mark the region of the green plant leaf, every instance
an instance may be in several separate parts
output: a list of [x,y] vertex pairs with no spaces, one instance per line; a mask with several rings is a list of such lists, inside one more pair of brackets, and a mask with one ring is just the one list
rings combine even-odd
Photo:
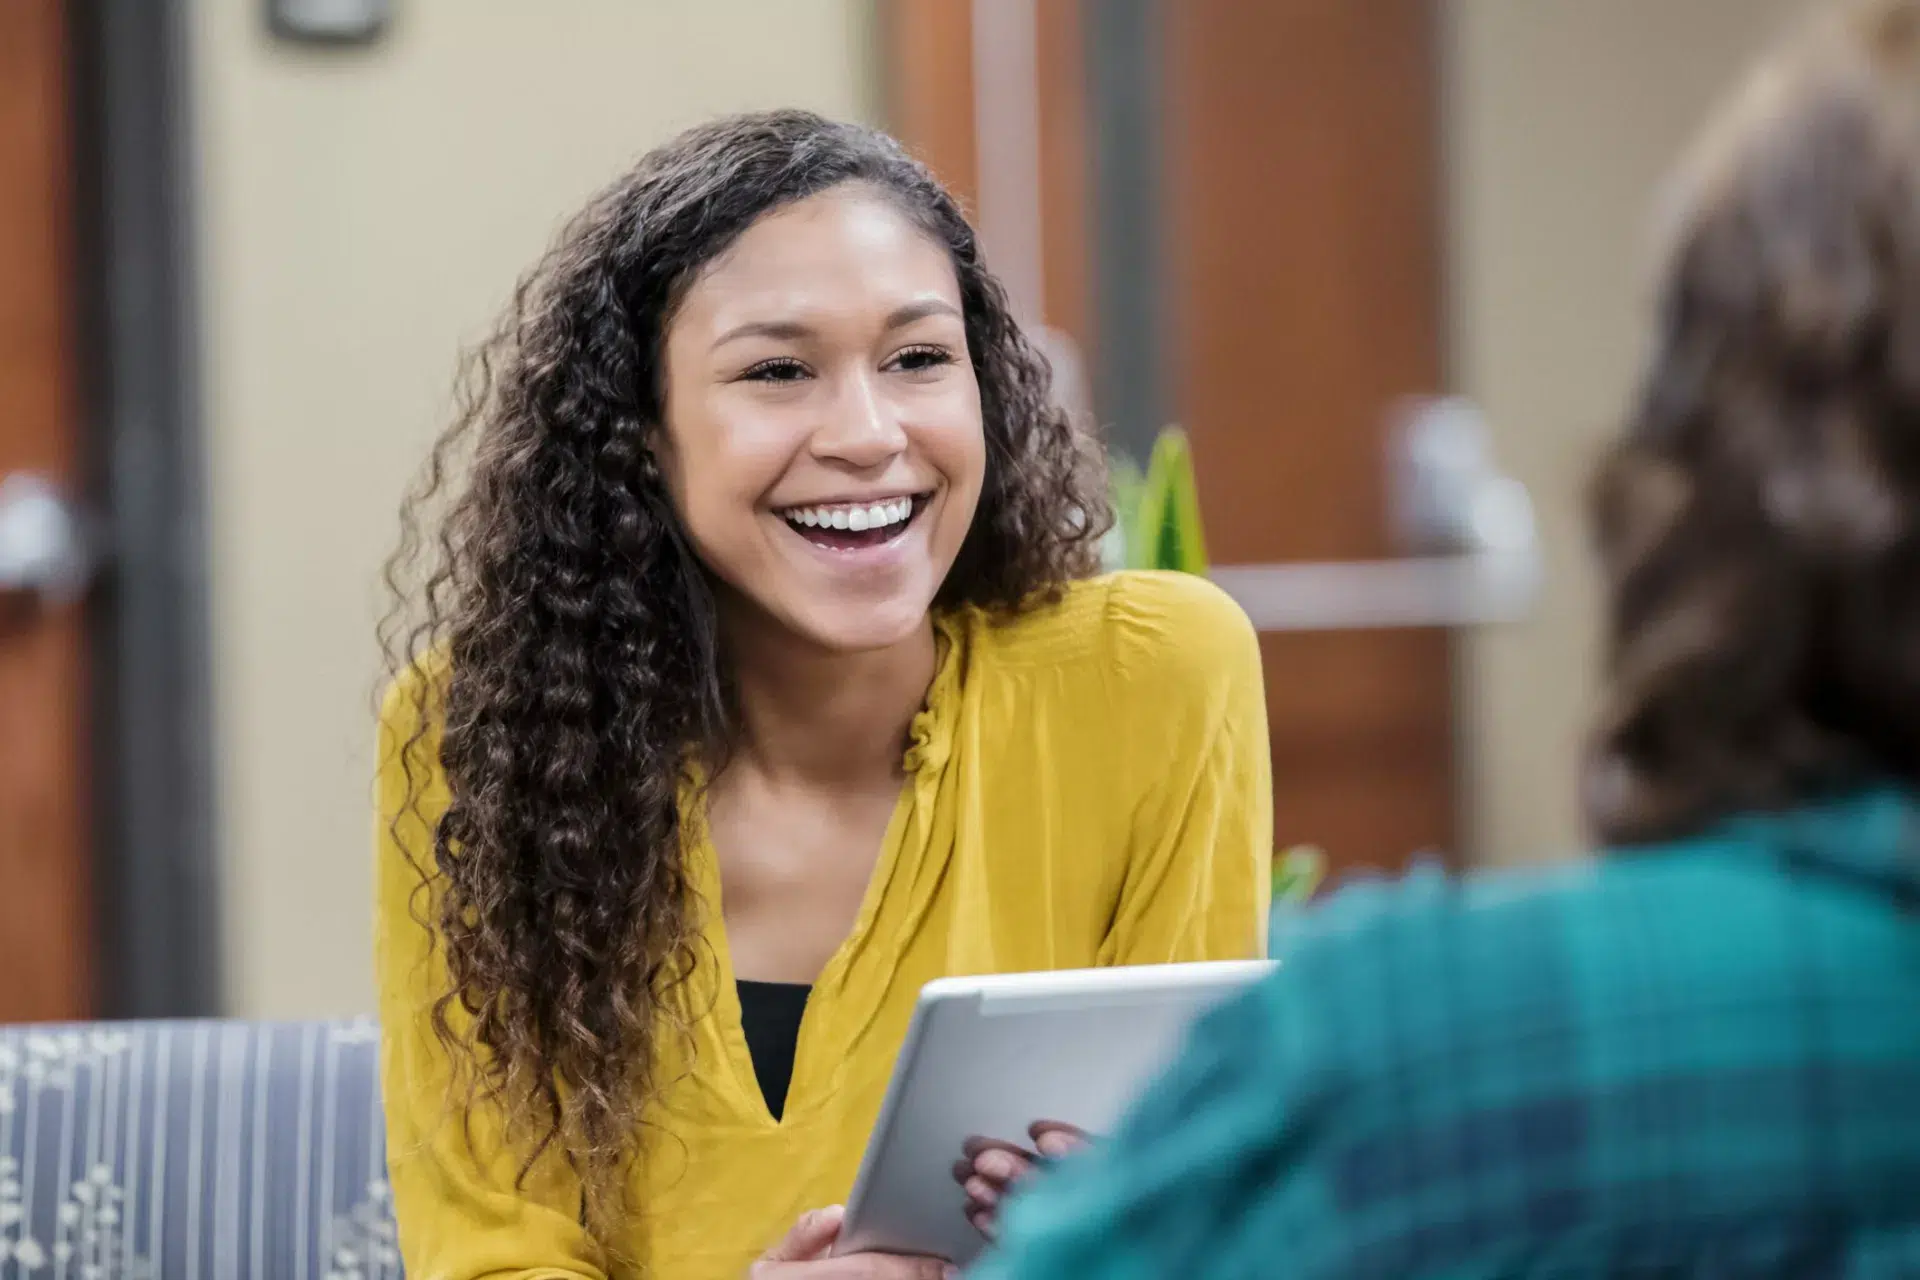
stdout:
[[1179,427],[1167,427],[1157,438],[1142,488],[1138,517],[1138,552],[1132,556],[1135,567],[1178,571],[1205,575],[1207,562],[1190,449],[1186,434]]
[[1110,486],[1115,523],[1102,557],[1108,569],[1138,567],[1139,542],[1141,535],[1139,517],[1144,494],[1145,474],[1129,454],[1115,453],[1109,463]]

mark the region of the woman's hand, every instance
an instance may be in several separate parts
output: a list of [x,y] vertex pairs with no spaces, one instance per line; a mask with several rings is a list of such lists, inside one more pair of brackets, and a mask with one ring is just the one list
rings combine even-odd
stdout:
[[953,1176],[967,1194],[967,1219],[989,1240],[994,1238],[999,1207],[1010,1190],[1038,1164],[1066,1156],[1087,1144],[1087,1134],[1073,1126],[1044,1120],[1029,1127],[1034,1151],[1000,1140],[972,1138],[965,1145],[962,1159],[954,1165]]
[[938,1260],[869,1253],[830,1258],[829,1253],[839,1235],[844,1218],[844,1207],[836,1206],[804,1214],[783,1240],[753,1265],[748,1280],[950,1280],[958,1274],[956,1269]]

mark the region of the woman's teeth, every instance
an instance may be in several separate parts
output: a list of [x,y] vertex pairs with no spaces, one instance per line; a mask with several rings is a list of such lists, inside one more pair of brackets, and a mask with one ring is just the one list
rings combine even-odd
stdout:
[[788,509],[782,513],[785,519],[798,527],[857,531],[879,530],[904,522],[913,513],[913,499],[899,498],[871,504],[838,504]]

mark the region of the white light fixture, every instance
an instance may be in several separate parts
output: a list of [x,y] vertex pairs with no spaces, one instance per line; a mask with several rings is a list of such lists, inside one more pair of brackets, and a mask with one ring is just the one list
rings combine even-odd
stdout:
[[370,43],[383,33],[390,19],[391,0],[266,0],[270,29],[281,38],[307,43],[338,45]]
[[1258,629],[1270,632],[1428,628],[1471,629],[1521,621],[1530,615],[1539,595],[1544,568],[1532,502],[1524,486],[1500,470],[1492,454],[1490,434],[1477,406],[1461,398],[1442,397],[1412,400],[1400,406],[1389,442],[1389,500],[1393,532],[1407,558],[1388,560],[1220,566],[1209,575],[1242,605]]

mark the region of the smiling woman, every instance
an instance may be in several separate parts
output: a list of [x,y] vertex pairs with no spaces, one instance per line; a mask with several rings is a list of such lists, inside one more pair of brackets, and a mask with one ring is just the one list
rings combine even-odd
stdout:
[[[669,491],[701,562],[730,588],[721,601],[731,640],[766,623],[829,648],[882,649],[927,626],[927,608],[960,551],[980,500],[985,444],[980,387],[972,373],[958,278],[947,245],[928,236],[881,187],[855,180],[772,211],[748,228],[687,292],[665,337],[665,428],[661,440]],[[1068,424],[1057,421],[1062,446],[1075,447]]]
[[[1106,520],[1098,449],[1052,401],[1047,366],[1021,332],[953,199],[889,138],[801,112],[721,120],[668,143],[594,199],[523,282],[496,335],[473,356],[463,407],[406,511],[385,638],[394,676],[381,724],[379,953],[393,1188],[409,1272],[444,1277],[899,1277],[939,1273],[929,1260],[825,1256],[920,986],[942,975],[1253,956],[1263,951],[1271,815],[1261,675],[1253,631],[1231,601],[1197,577],[1141,574],[1091,578]],[[988,1226],[992,1206],[956,1186],[954,1209]]]

